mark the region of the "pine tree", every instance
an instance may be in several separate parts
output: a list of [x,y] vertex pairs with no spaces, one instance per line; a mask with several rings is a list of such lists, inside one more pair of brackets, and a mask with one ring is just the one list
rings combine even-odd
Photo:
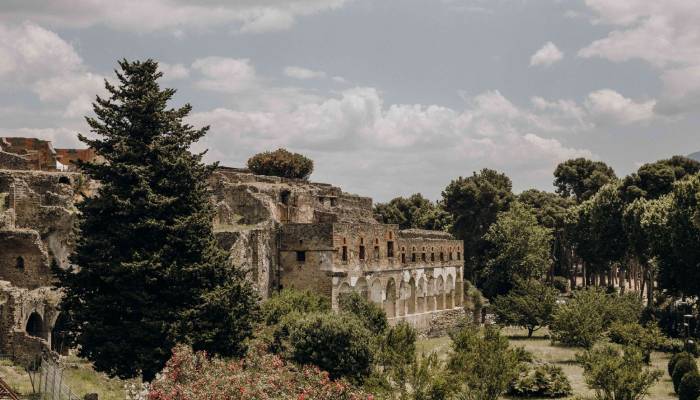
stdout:
[[227,266],[226,255],[218,246],[212,232],[213,211],[206,182],[214,167],[202,163],[204,153],[192,154],[188,148],[207,133],[208,127],[196,129],[182,121],[192,109],[189,104],[179,108],[168,108],[167,102],[176,94],[174,89],[160,89],[157,79],[162,76],[155,61],[133,62],[122,60],[116,73],[118,86],[105,82],[108,98],[97,97],[93,106],[96,118],[86,117],[95,139],[79,135],[79,139],[95,150],[101,161],[80,163],[81,170],[100,184],[96,196],[88,198],[79,205],[80,215],[76,248],[70,260],[75,267],[57,274],[65,295],[61,309],[70,316],[70,337],[82,356],[93,362],[96,369],[124,378],[142,375],[148,382],[162,369],[176,343],[187,343],[198,349],[228,356],[241,355],[245,350],[245,339],[250,336],[257,303],[255,293],[242,271]]

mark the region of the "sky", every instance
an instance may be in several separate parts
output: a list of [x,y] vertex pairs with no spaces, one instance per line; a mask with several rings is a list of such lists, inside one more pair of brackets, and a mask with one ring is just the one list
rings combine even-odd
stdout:
[[552,191],[553,169],[564,160],[581,156],[607,162],[621,177],[635,170],[643,163],[700,150],[700,8],[695,0],[126,0],[59,0],[45,1],[3,0],[0,4],[0,136],[24,136],[51,139],[56,147],[82,147],[76,133],[91,135],[83,117],[91,114],[91,102],[104,92],[104,79],[113,80],[117,60],[156,59],[164,74],[160,86],[178,89],[171,106],[190,103],[194,109],[187,121],[197,127],[210,125],[210,132],[193,150],[208,150],[206,161],[241,167],[255,153],[282,147],[307,155],[315,161],[314,181],[327,182],[380,201],[419,192],[436,201],[449,181],[487,167],[502,171],[512,179],[515,192],[533,188]]

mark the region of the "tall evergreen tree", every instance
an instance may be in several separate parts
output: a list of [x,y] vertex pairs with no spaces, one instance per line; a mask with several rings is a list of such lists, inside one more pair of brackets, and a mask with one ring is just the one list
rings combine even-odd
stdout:
[[196,129],[182,121],[192,109],[189,104],[179,108],[167,108],[175,89],[161,89],[157,81],[162,74],[153,60],[131,62],[124,60],[119,62],[118,85],[104,83],[109,94],[106,98],[97,97],[93,107],[97,118],[86,118],[95,139],[79,135],[80,140],[93,148],[103,161],[80,163],[80,168],[100,185],[96,195],[81,202],[77,246],[70,260],[75,267],[57,274],[65,295],[61,308],[70,316],[70,333],[73,343],[79,345],[80,355],[92,361],[97,369],[124,378],[139,376],[150,381],[163,367],[176,343],[189,343],[195,348],[225,355],[239,355],[245,350],[244,341],[251,333],[256,301],[254,291],[241,270],[227,266],[227,255],[218,247],[212,232],[213,209],[209,201],[207,180],[214,168],[201,162],[204,153],[194,154],[189,151],[190,146],[206,134],[208,127]]

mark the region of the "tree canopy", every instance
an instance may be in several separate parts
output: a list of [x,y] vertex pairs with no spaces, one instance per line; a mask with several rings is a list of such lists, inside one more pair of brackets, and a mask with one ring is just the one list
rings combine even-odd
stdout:
[[600,188],[616,179],[615,171],[602,161],[594,161],[583,158],[571,159],[559,164],[554,171],[554,184],[556,191],[564,197],[572,197],[579,203],[592,197]]
[[413,228],[437,230],[444,230],[448,228],[450,223],[450,215],[438,204],[432,202],[424,197],[419,192],[406,198],[402,197],[398,197],[393,199],[387,203],[379,203],[374,206],[374,211],[375,217],[379,222],[387,224],[395,224],[399,225],[399,229],[408,229]]
[[483,237],[497,217],[498,213],[507,210],[515,197],[513,193],[511,180],[505,174],[489,169],[484,169],[466,178],[461,177],[451,182],[442,193],[444,209],[451,214],[453,219],[451,231],[459,239],[464,240],[465,263],[469,267],[471,274],[478,268],[484,255],[485,243]]
[[257,154],[248,159],[247,164],[248,168],[253,172],[260,175],[267,175],[298,179],[308,179],[313,171],[314,165],[312,160],[298,153],[292,153],[285,149],[281,148],[272,152],[268,151]]

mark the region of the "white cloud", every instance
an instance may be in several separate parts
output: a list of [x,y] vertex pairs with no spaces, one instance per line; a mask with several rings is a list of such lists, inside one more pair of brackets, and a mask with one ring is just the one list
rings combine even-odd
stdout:
[[530,57],[530,66],[543,66],[548,67],[557,62],[563,59],[564,54],[559,50],[555,44],[551,42],[548,42]]
[[65,110],[62,114],[66,117],[79,117],[88,114],[92,109],[92,103],[97,95],[105,95],[104,82],[104,78],[96,74],[86,72],[63,75],[37,81],[33,86],[33,90],[38,96],[41,102],[45,102],[65,105]]
[[181,36],[188,29],[204,30],[220,26],[229,26],[242,32],[258,33],[286,29],[293,25],[298,18],[341,8],[348,0],[209,0],[194,2],[186,0],[124,0],[120,1],[98,0],[53,0],[48,2],[11,1],[3,5],[0,15],[0,19],[9,20],[27,19],[58,27],[82,28],[100,25],[124,31],[145,33],[165,30]]
[[341,76],[334,76],[333,78],[332,76],[332,80],[337,83],[344,84],[345,84],[349,83],[348,80]]
[[700,66],[700,26],[697,22],[700,18],[700,8],[696,0],[672,0],[658,1],[636,0],[586,0],[586,4],[597,14],[597,23],[612,24],[615,28],[605,37],[597,40],[580,50],[578,54],[582,57],[599,57],[618,62],[639,59],[647,62],[661,71],[661,78],[664,85],[664,95],[657,104],[657,110],[669,114],[693,110],[700,102],[700,83],[698,83],[697,73]]
[[207,90],[230,93],[240,92],[254,88],[257,84],[257,78],[255,70],[248,59],[239,59],[220,57],[208,57],[199,59],[192,63],[192,69],[197,71],[203,76],[194,84],[199,88]]
[[635,123],[648,123],[654,116],[654,112],[655,100],[650,100],[643,102],[636,102],[610,89],[602,89],[589,94],[584,103],[587,110],[597,125],[627,125]]
[[82,60],[71,45],[66,42],[53,32],[32,23],[25,23],[18,26],[9,26],[0,24],[0,77],[12,77],[13,81],[20,82],[30,82],[51,75],[63,74],[82,70]]
[[284,68],[284,74],[289,77],[296,79],[304,80],[311,79],[320,79],[326,77],[326,73],[322,71],[316,71],[301,67],[293,66],[288,66]]
[[182,64],[170,64],[163,62],[158,62],[159,69],[163,74],[162,81],[170,81],[184,79],[189,77],[190,72],[188,68]]

